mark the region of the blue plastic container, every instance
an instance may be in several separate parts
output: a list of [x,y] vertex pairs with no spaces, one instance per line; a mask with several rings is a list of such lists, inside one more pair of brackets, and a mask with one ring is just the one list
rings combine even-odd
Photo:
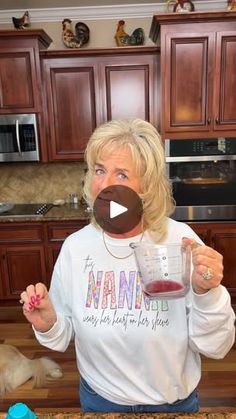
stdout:
[[6,419],[36,419],[36,416],[33,411],[31,411],[29,407],[26,404],[22,403],[16,403],[10,407],[7,414]]

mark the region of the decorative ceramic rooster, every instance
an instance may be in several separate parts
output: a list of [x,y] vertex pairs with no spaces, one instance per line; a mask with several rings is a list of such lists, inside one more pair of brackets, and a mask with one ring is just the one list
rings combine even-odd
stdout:
[[228,0],[227,10],[230,11],[236,11],[236,0]]
[[124,30],[125,21],[121,19],[118,23],[116,32],[115,37],[116,42],[117,46],[142,45],[144,44],[144,32],[142,28],[139,28],[135,29],[131,35],[128,35]]
[[13,24],[16,29],[24,29],[30,26],[30,22],[29,13],[30,12],[26,11],[21,18],[12,17],[12,20]]
[[191,0],[177,0],[175,5],[174,6],[173,11],[179,13],[184,13],[193,12],[195,10],[194,5]]
[[170,4],[174,4],[173,8],[173,12],[184,13],[186,13],[191,12],[195,10],[194,5],[191,0],[166,0],[166,4],[167,12],[171,11],[169,10]]
[[75,26],[75,35],[72,29],[72,21],[69,19],[64,19],[62,23],[62,37],[64,45],[68,48],[79,48],[87,43],[88,43],[89,39],[90,31],[88,27],[85,23],[81,22],[77,22]]

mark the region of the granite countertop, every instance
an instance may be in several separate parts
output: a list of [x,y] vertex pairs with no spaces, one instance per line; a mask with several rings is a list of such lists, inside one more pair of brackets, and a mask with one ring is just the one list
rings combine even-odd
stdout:
[[103,413],[105,414],[97,413],[68,413],[62,413],[56,414],[58,413],[44,414],[46,413],[38,414],[36,410],[36,415],[38,419],[79,419],[77,418],[86,419],[149,419],[175,419],[179,418],[184,419],[236,419],[236,413],[209,413],[187,414],[182,414],[174,413],[170,414],[156,413],[126,413],[128,414],[122,413],[123,414],[115,413]]
[[45,221],[54,220],[58,219],[59,220],[74,220],[72,219],[88,220],[89,218],[89,214],[86,210],[86,207],[79,204],[63,204],[65,205],[57,206],[53,206],[43,217],[39,217],[42,222],[45,218]]
[[[236,413],[229,413],[231,412],[223,413],[208,413],[186,414],[173,414],[155,413],[139,413],[141,414],[131,413],[127,414],[123,413],[122,414],[116,413],[103,413],[105,414],[97,413],[69,413],[71,412],[59,413],[55,412],[51,413],[39,413],[35,408],[35,412],[37,419],[91,419],[148,419],[146,418],[155,419],[174,419],[178,418],[185,419],[236,419]],[[0,412],[0,419],[6,419],[6,414]]]
[[79,204],[65,204],[60,206],[53,206],[45,215],[33,216],[11,216],[4,215],[6,216],[0,216],[0,223],[9,222],[23,222],[30,221],[32,222],[58,221],[89,220],[89,214],[86,210],[86,207]]

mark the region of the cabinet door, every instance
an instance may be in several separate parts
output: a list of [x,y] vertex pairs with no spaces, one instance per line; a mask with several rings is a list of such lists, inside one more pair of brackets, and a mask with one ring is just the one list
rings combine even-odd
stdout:
[[48,275],[47,275],[49,283],[53,272],[54,266],[55,264],[61,249],[62,243],[58,243],[60,244],[56,244],[48,246],[47,251],[47,262],[48,266],[47,267],[47,271]]
[[157,117],[159,106],[159,97],[157,94],[157,86],[159,70],[159,54],[151,55],[141,55],[103,57],[100,64],[101,72],[101,88],[103,112],[103,121],[114,119],[131,118],[140,118],[149,121],[157,127]]
[[20,246],[12,246],[6,247],[2,253],[3,277],[3,297],[6,299],[19,299],[20,293],[30,284],[34,284],[38,282],[44,282],[47,286],[46,275],[46,271],[44,250],[43,246],[34,246],[22,245]]
[[4,253],[2,249],[1,248],[0,246],[0,301],[3,298],[4,292],[3,280],[4,276],[4,268],[3,264],[4,260]]
[[162,48],[164,48],[163,53],[163,61],[161,55],[162,105],[162,132],[166,138],[171,138],[170,133],[181,133],[181,139],[184,133],[189,136],[196,132],[206,132],[210,130],[212,121],[211,111],[213,82],[212,77],[213,68],[215,36],[214,33],[207,32],[199,34],[193,33],[178,34],[180,33],[163,34]]
[[194,231],[201,239],[204,243],[205,245],[209,245],[210,241],[210,231],[209,224],[201,223],[189,223],[190,226]]
[[216,64],[216,76],[214,98],[214,103],[215,107],[214,112],[214,130],[236,130],[236,55],[236,32],[219,32],[217,35]]
[[59,254],[61,247],[64,241],[68,236],[82,228],[87,224],[87,221],[78,220],[76,223],[76,221],[52,222],[47,223],[47,240],[48,244],[47,249],[47,265],[48,281],[50,282],[51,277],[55,263]]
[[36,76],[34,53],[34,48],[26,48],[22,49],[18,48],[11,48],[9,49],[0,49],[0,113],[14,113],[38,111],[39,109],[39,91]]
[[236,271],[235,267],[236,243],[236,224],[215,224],[211,226],[211,245],[219,252],[223,255],[224,261],[224,276],[222,284],[226,286],[231,295],[233,304],[236,304]]
[[88,139],[95,128],[97,124],[97,98],[94,90],[98,91],[97,73],[97,69],[95,60],[86,58],[82,59],[74,58],[62,58],[60,59],[44,60],[45,91],[46,91],[48,111],[49,147],[50,161],[63,160],[83,160],[84,152]]

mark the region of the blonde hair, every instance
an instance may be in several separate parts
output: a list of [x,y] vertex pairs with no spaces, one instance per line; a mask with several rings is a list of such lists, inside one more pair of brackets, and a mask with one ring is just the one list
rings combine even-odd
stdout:
[[174,208],[174,203],[171,190],[171,185],[166,175],[165,166],[164,149],[161,138],[159,134],[152,124],[140,119],[135,119],[131,120],[113,120],[106,123],[97,128],[91,136],[86,149],[85,156],[88,167],[84,185],[84,197],[91,209],[93,205],[93,198],[91,192],[91,187],[95,164],[105,151],[107,154],[115,152],[124,147],[130,150],[136,173],[140,177],[141,191],[140,197],[143,201],[143,226],[144,230],[148,230],[155,242],[159,242],[165,238],[167,231],[167,216],[173,212]]

